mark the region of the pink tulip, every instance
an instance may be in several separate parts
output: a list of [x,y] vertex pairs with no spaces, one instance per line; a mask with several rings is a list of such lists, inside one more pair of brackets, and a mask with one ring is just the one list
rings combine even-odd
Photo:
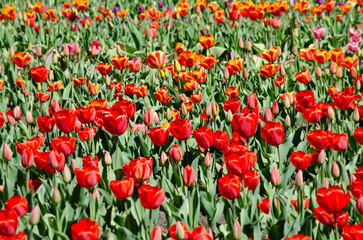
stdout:
[[319,39],[323,37],[325,32],[325,28],[321,27],[316,27],[318,28],[313,29],[313,32],[314,38]]

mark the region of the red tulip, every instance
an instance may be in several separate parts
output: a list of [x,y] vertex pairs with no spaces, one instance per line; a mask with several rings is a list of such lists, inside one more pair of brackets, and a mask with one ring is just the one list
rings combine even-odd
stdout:
[[350,201],[350,196],[349,192],[345,193],[344,192],[338,185],[333,185],[328,189],[324,187],[319,188],[317,192],[316,198],[317,204],[321,207],[327,212],[332,214],[336,214],[342,211],[345,207]]
[[212,146],[213,144],[213,130],[203,125],[203,126],[198,129],[193,129],[194,137],[199,147],[204,150]]
[[169,155],[172,161],[177,162],[181,161],[182,157],[182,152],[180,146],[178,144],[174,144],[170,150],[169,151]]
[[[294,207],[295,211],[298,211],[298,201],[296,200],[291,200],[291,203]],[[304,198],[304,209],[307,209],[309,206],[309,198]]]
[[76,115],[78,120],[83,124],[93,123],[94,119],[95,121],[96,113],[96,109],[91,107],[90,108],[78,107],[75,112]]
[[363,145],[363,128],[357,128],[354,133],[354,136],[357,141],[360,145]]
[[350,190],[352,193],[352,195],[356,198],[360,198],[358,197],[363,196],[363,179],[357,179],[353,181],[350,181],[349,186],[350,186]]
[[100,234],[99,226],[97,221],[92,221],[88,218],[84,218],[79,221],[79,222],[72,225],[71,228],[71,233],[73,240],[99,240]]
[[126,68],[128,60],[129,60],[129,58],[125,56],[121,55],[117,56],[113,56],[112,63],[112,64],[115,68],[119,70],[124,69]]
[[309,90],[303,90],[296,94],[296,110],[300,112],[304,112],[305,109],[309,108],[314,106],[315,104],[314,92],[313,92]]
[[264,198],[266,199],[263,199],[261,203],[257,203],[258,208],[263,212],[263,213],[268,214],[270,210],[270,199],[268,198]]
[[190,120],[181,118],[182,119],[173,120],[175,121],[171,122],[169,128],[172,135],[180,141],[189,139],[190,136],[192,132],[192,125]]
[[0,212],[0,236],[7,236],[9,237],[15,233],[18,226],[18,216],[16,212],[12,210],[8,209],[1,209]]
[[340,134],[338,133],[331,133],[330,138],[330,143],[329,145],[333,150],[338,151],[344,151],[348,146],[348,141],[347,134],[345,133]]
[[23,217],[28,211],[28,202],[26,198],[26,197],[21,196],[17,195],[15,195],[5,202],[5,208],[11,210],[15,211],[18,215],[18,216]]
[[143,184],[138,191],[140,199],[141,205],[146,209],[157,209],[165,200],[165,192],[158,186],[152,186]]
[[35,164],[38,169],[43,169],[49,174],[54,174],[54,169],[48,164],[48,160],[49,158],[50,152],[35,152],[34,160]]
[[55,121],[55,122],[57,126],[60,131],[67,134],[73,131],[75,131],[74,130],[76,126],[76,116],[74,111],[71,111],[67,109],[64,109],[54,113]]
[[150,240],[162,240],[162,231],[160,226],[155,226],[152,231],[151,233]]
[[254,93],[252,94],[247,97],[247,107],[251,110],[253,110],[258,107],[258,99],[257,101],[256,93]]
[[266,122],[265,126],[261,127],[261,132],[262,136],[267,143],[272,146],[276,146],[280,145],[283,141],[284,139],[284,135],[285,135],[283,126],[280,122],[268,121],[270,122]]
[[82,168],[83,169],[77,168],[75,169],[75,173],[77,181],[80,186],[84,188],[91,188],[98,184],[101,178],[101,176],[99,172],[99,169],[100,168],[89,165],[87,165]]
[[151,68],[159,68],[159,69],[163,67],[165,63],[166,58],[166,54],[164,52],[160,51],[154,51],[156,52],[152,52],[149,56],[148,55],[145,61],[150,67]]
[[47,115],[42,116],[44,117],[38,116],[36,123],[37,122],[39,129],[42,133],[49,132],[51,132],[52,131],[55,124],[55,121],[51,116]]
[[134,179],[137,183],[145,181],[149,178],[152,172],[153,161],[152,157],[139,157],[139,158],[131,160],[128,164],[124,164],[122,167],[124,172],[126,176]]
[[312,77],[310,71],[306,69],[305,69],[299,73],[296,74],[295,77],[296,80],[301,83],[306,84],[310,83],[312,81]]
[[131,196],[132,196],[134,189],[134,179],[132,178],[126,177],[119,181],[111,181],[110,184],[110,188],[116,198],[120,200],[125,199]]
[[26,235],[24,231],[20,231],[19,233],[18,231],[18,234],[13,235],[9,237],[4,236],[0,237],[0,240],[28,240],[28,236]]
[[236,114],[233,116],[232,125],[233,129],[242,137],[247,139],[255,135],[258,125],[258,115],[254,112],[250,112],[252,113],[243,113],[240,115]]
[[48,158],[48,162],[49,166],[55,169],[59,172],[61,172],[63,170],[65,162],[65,157],[63,153],[60,153],[55,150],[54,150],[50,152]]
[[38,83],[45,82],[47,82],[48,78],[48,74],[49,70],[43,65],[41,65],[41,66],[33,68],[30,68],[30,75],[33,80]]
[[358,240],[363,239],[363,221],[361,221],[360,224],[352,225],[348,225],[343,228],[343,232],[342,234],[343,240]]
[[227,113],[230,109],[233,115],[234,114],[238,112],[239,112],[241,104],[241,101],[236,98],[226,101],[223,102],[223,108]]
[[291,237],[286,237],[285,240],[312,240],[312,238],[303,234],[297,234],[299,235],[294,235]]
[[91,127],[86,126],[83,130],[78,130],[77,133],[80,139],[80,140],[84,141],[88,141],[94,138],[96,134],[97,130],[95,127],[89,128]]
[[214,143],[215,147],[220,150],[223,150],[226,144],[227,145],[229,143],[229,139],[228,134],[226,131],[218,130],[213,133]]
[[235,199],[240,195],[241,187],[241,181],[240,177],[236,176],[232,174],[227,174],[222,177],[218,179],[218,187],[219,191],[222,195],[224,197],[228,199],[233,201]]
[[316,149],[321,150],[325,149],[325,148],[329,147],[330,138],[331,132],[329,131],[319,130],[315,130],[313,131],[308,133],[307,135],[307,139],[311,146]]
[[121,114],[117,111],[113,111],[103,110],[104,111],[99,111],[96,116],[95,124],[100,127],[101,127],[106,131],[115,136],[118,136],[123,134],[127,129],[128,123],[128,119],[126,114]]
[[[336,215],[336,218],[338,229],[340,229],[347,225],[349,220],[349,214],[346,212],[341,212]],[[335,227],[335,223],[333,223],[334,228]]]
[[251,168],[255,166],[257,159],[257,154],[251,151],[245,151],[247,152],[236,154],[231,154],[226,157],[226,162],[225,162],[227,169],[228,172],[237,176],[242,176],[248,172]]
[[189,165],[187,165],[184,170],[182,178],[183,178],[183,184],[188,187],[194,185],[195,181],[195,173],[193,167]]
[[293,165],[298,169],[300,170],[304,170],[307,169],[312,161],[312,154],[303,152],[304,151],[296,151],[298,152],[293,152],[290,156],[290,160]]
[[4,125],[5,121],[5,120],[4,116],[2,112],[0,112],[0,128]]
[[308,108],[306,108],[302,113],[302,117],[303,115],[304,119],[310,123],[316,123],[320,122],[320,120],[323,115],[322,109],[321,109],[319,105],[315,105],[315,106]]
[[76,145],[76,141],[75,137],[60,136],[60,137],[53,139],[52,138],[51,145],[52,149],[58,151],[59,153],[63,153],[65,157],[67,157],[71,155],[75,150]]
[[[170,226],[168,230],[169,232],[170,237],[174,240],[177,240],[177,236],[176,232],[177,224],[174,224]],[[184,239],[182,240],[187,240],[188,238],[188,234],[189,232],[188,228],[185,223],[181,222],[178,222],[181,226],[184,231]]]
[[260,177],[258,176],[258,172],[255,170],[249,170],[243,177],[244,188],[245,187],[249,189],[247,190],[253,191],[255,190],[260,181]]
[[334,103],[337,108],[341,110],[346,110],[350,109],[352,105],[354,102],[354,97],[355,96],[351,95],[340,94],[336,96],[333,96]]
[[314,208],[313,211],[315,217],[318,221],[324,225],[328,225],[333,223],[334,221],[334,214],[330,214],[326,212],[323,208],[319,207],[318,208]]
[[112,66],[107,63],[98,63],[97,67],[96,67],[98,71],[101,75],[107,75],[111,72],[112,68]]
[[211,232],[207,232],[204,226],[201,226],[194,229],[193,230],[193,231],[188,233],[188,236],[189,240],[213,240],[213,237]]

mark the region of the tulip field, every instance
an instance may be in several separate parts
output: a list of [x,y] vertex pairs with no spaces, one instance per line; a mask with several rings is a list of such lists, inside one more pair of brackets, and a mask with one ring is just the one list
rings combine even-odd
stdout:
[[363,0],[265,0],[234,1],[230,0],[102,0],[0,0],[0,240],[162,240],[363,240],[363,77]]

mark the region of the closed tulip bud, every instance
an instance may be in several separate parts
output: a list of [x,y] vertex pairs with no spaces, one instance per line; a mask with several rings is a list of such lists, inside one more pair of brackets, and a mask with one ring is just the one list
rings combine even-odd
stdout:
[[294,55],[298,55],[298,51],[297,46],[296,44],[293,48],[293,53]]
[[58,64],[58,58],[55,53],[54,55],[53,53],[53,55],[52,59],[54,64]]
[[107,86],[109,86],[111,82],[109,77],[107,74],[105,77],[105,82]]
[[248,78],[249,74],[247,68],[244,68],[243,71],[243,78],[246,79]]
[[290,6],[293,7],[294,7],[295,4],[293,0],[290,0]]
[[166,112],[166,119],[169,121],[171,121],[172,117],[172,113],[169,107]]
[[281,177],[279,171],[276,167],[277,166],[274,166],[271,173],[271,182],[273,186],[279,186],[281,183]]
[[69,50],[67,45],[63,45],[63,50],[64,56],[69,56]]
[[153,115],[153,120],[156,125],[159,124],[159,118],[157,112],[154,112]]
[[358,92],[361,88],[361,82],[359,81],[356,82],[356,88]]
[[71,112],[72,111],[75,111],[76,109],[75,105],[72,103],[70,107]]
[[185,232],[183,227],[179,221],[177,221],[176,228],[176,236],[177,240],[184,240],[185,236]]
[[32,210],[30,214],[29,221],[30,224],[33,225],[33,226],[38,224],[40,220],[40,210],[38,205],[35,205]]
[[356,203],[356,207],[357,211],[361,214],[363,214],[363,195],[362,195],[357,199]]
[[151,126],[153,123],[153,111],[150,107],[149,110],[148,108],[144,116],[144,122],[146,126]]
[[188,165],[184,168],[183,177],[182,175],[183,183],[184,185],[188,187],[194,185],[195,181],[195,172],[193,168],[189,165]]
[[246,45],[246,49],[247,51],[251,51],[252,49],[252,42],[249,40]]
[[357,77],[357,72],[356,68],[352,67],[351,69],[350,67],[349,75],[350,73],[350,77],[354,78]]
[[129,124],[130,128],[134,128],[135,126],[135,125],[133,121],[129,119]]
[[290,105],[290,101],[288,97],[288,96],[285,95],[285,97],[283,101],[284,105],[285,108],[288,109],[290,108],[291,104]]
[[228,110],[227,115],[227,122],[230,123],[231,123],[233,118],[233,114],[232,114],[231,110]]
[[49,72],[49,80],[52,81],[54,80],[54,71],[52,70],[50,71]]
[[353,113],[353,121],[358,122],[360,119],[359,111],[358,108],[355,108],[354,112]]
[[280,68],[280,72],[281,76],[285,76],[286,74],[285,70],[283,65],[281,63]]
[[244,48],[244,43],[242,37],[240,37],[239,40],[238,44],[239,42],[239,48],[242,49]]
[[28,46],[28,50],[31,51],[32,51],[32,43],[29,43]]
[[71,161],[71,167],[73,172],[75,172],[75,169],[79,168],[79,167],[75,159],[72,158]]
[[43,55],[42,54],[40,46],[36,45],[35,48],[35,55],[39,57]]
[[40,82],[39,84],[38,82],[37,87],[38,92],[41,92],[42,90],[42,86]]
[[291,120],[288,114],[287,113],[285,120],[285,127],[287,128],[291,126]]
[[214,102],[212,108],[212,112],[213,116],[215,116],[219,115],[219,106],[217,102]]
[[229,76],[229,72],[227,68],[224,70],[224,79],[227,80],[228,80],[230,75]]
[[339,167],[335,161],[334,161],[331,169],[331,173],[334,178],[338,178],[340,175],[340,171]]
[[70,170],[67,164],[64,165],[63,174],[63,180],[65,183],[69,183],[72,179],[71,171]]
[[57,187],[54,187],[53,189],[53,193],[52,197],[53,203],[58,204],[61,200],[61,196],[59,191]]
[[242,229],[240,223],[239,224],[238,220],[235,220],[232,231],[232,236],[234,240],[240,240],[242,237]]
[[274,101],[272,106],[272,110],[271,108],[273,115],[277,115],[279,113],[279,109],[278,104],[276,101]]
[[160,159],[161,160],[161,164],[164,166],[167,166],[168,164],[168,158],[165,152],[163,151],[162,151]]
[[346,183],[345,183],[343,180],[340,184],[341,187],[344,192],[347,192],[348,191]]
[[318,155],[317,162],[319,164],[323,164],[325,162],[326,154],[324,148],[323,151],[322,149]]
[[96,198],[99,202],[100,201],[100,197],[101,197],[99,192],[97,188],[95,188],[93,193],[92,200],[93,202]]
[[326,178],[324,178],[322,183],[321,187],[329,188],[329,180]]
[[104,156],[104,161],[106,165],[111,165],[112,163],[112,159],[110,154],[107,150]]
[[246,104],[248,108],[248,109],[253,110],[257,108],[258,106],[258,101],[256,95],[256,93],[252,93],[254,94],[249,95],[247,98]]
[[7,116],[9,124],[13,125],[13,127],[16,123],[16,122],[14,118],[15,117],[9,116]]
[[11,59],[14,55],[15,54],[14,49],[12,46],[9,51],[9,55]]
[[184,116],[186,116],[188,112],[186,107],[185,104],[182,104],[181,107],[181,114]]
[[302,170],[299,170],[297,174],[296,175],[295,181],[295,185],[298,189],[299,188],[303,185],[303,175]]
[[316,77],[321,78],[322,76],[322,71],[320,67],[318,65],[316,68]]
[[352,182],[356,181],[357,177],[356,178],[355,174],[350,174],[350,181]]
[[78,54],[82,51],[81,50],[78,43],[75,43],[74,47],[74,51],[77,55]]
[[182,152],[180,146],[178,144],[174,144],[170,150],[169,151],[169,155],[172,161],[174,162],[178,162],[182,160]]
[[97,49],[95,45],[94,45],[91,50],[91,54],[93,55],[97,55]]
[[340,79],[342,78],[342,67],[337,67],[336,72],[337,73],[335,73],[337,78]]
[[200,24],[200,17],[198,15],[196,21],[199,26]]
[[330,71],[331,74],[335,74],[337,70],[337,67],[335,63],[333,62],[331,62],[329,71]]
[[8,144],[5,143],[3,147],[3,158],[7,161],[11,160],[13,153],[8,145]]
[[293,35],[296,37],[300,36],[299,35],[298,30],[296,29],[293,30]]
[[207,167],[210,167],[212,164],[212,158],[210,152],[208,152],[205,157],[204,161],[204,165]]
[[212,114],[212,106],[211,102],[208,102],[207,107],[206,105],[205,113],[207,117],[210,117]]
[[327,112],[328,118],[331,120],[335,119],[335,112],[333,108],[334,107],[329,106]]
[[174,66],[175,64],[175,70],[179,73],[181,70],[181,66],[179,62],[177,61],[176,60]]
[[31,111],[27,111],[26,116],[26,122],[29,124],[33,123],[33,117],[31,113],[29,112]]
[[273,47],[272,41],[270,41],[268,47],[269,49]]
[[33,6],[29,0],[27,3],[27,7],[30,9],[33,9]]
[[21,111],[19,106],[16,106],[13,111],[13,116],[15,119],[19,119],[21,115]]
[[209,23],[212,25],[214,23],[214,19],[213,15],[210,15],[209,18]]
[[159,226],[155,227],[154,227],[150,235],[150,240],[162,240],[162,234],[161,227]]
[[264,115],[264,119],[267,123],[267,121],[272,121],[272,113],[269,107],[267,106],[265,108]]

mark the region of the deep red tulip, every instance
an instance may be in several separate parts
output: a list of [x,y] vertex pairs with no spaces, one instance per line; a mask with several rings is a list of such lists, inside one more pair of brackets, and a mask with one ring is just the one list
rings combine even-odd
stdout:
[[[298,211],[298,201],[296,200],[291,200],[291,203],[294,207],[295,211]],[[304,198],[304,209],[307,209],[309,206],[309,202],[310,204],[309,198]]]
[[257,154],[251,151],[245,151],[247,152],[236,154],[231,154],[226,157],[226,163],[225,161],[226,167],[228,172],[237,176],[242,176],[248,172],[251,168],[255,166],[257,159]]
[[351,108],[351,107],[354,102],[354,96],[352,95],[338,94],[340,95],[333,96],[334,103],[337,108],[341,110],[347,110]]
[[97,129],[95,127],[91,127],[91,128],[87,126],[82,130],[78,130],[77,133],[80,139],[80,140],[85,141],[89,141],[94,138],[97,132]]
[[349,192],[345,193],[344,192],[338,185],[333,185],[328,189],[324,187],[319,188],[317,192],[316,198],[317,204],[321,207],[327,212],[331,214],[336,214],[342,211],[345,207],[350,201],[350,196]]
[[194,137],[199,147],[204,150],[212,146],[213,144],[213,130],[210,128],[203,125],[203,126],[198,129],[193,129]]
[[352,225],[348,225],[343,228],[343,232],[342,234],[343,240],[358,240],[363,239],[363,221],[361,221],[360,224]]
[[189,139],[190,135],[191,137],[192,129],[192,125],[190,120],[188,119],[181,118],[176,120],[175,119],[172,123],[171,121],[169,128],[172,135],[176,138],[181,141]]
[[41,65],[41,66],[33,68],[30,68],[30,75],[33,80],[38,83],[45,82],[47,82],[48,78],[48,74],[49,70],[43,65]]
[[75,173],[77,181],[80,186],[84,188],[91,188],[98,184],[101,178],[101,176],[99,172],[99,169],[100,168],[89,165],[87,165],[82,168],[83,169],[77,168],[75,169]]
[[223,150],[226,144],[227,145],[229,142],[229,137],[227,132],[226,131],[218,130],[213,133],[214,143],[215,147],[220,150]]
[[188,165],[187,165],[184,170],[182,178],[183,178],[183,184],[188,187],[194,185],[195,181],[195,172],[192,166]]
[[331,133],[330,138],[330,143],[329,145],[333,150],[338,151],[344,151],[348,146],[348,141],[347,134],[345,133],[340,134],[338,133]]
[[60,137],[53,139],[52,138],[51,145],[52,149],[58,151],[59,153],[63,153],[65,157],[67,157],[71,155],[75,150],[76,145],[76,141],[75,137],[60,136]]
[[253,191],[255,190],[260,181],[260,177],[258,176],[258,172],[255,170],[249,170],[243,177],[244,188],[245,187],[249,189],[247,190]]
[[145,209],[156,209],[164,202],[165,198],[165,192],[158,186],[152,186],[143,184],[138,191],[141,204]]
[[350,181],[349,186],[350,186],[350,190],[352,193],[352,195],[356,198],[360,198],[358,197],[363,196],[363,179],[357,179],[353,181]]
[[223,102],[223,108],[227,113],[230,109],[233,115],[234,114],[238,112],[239,112],[241,104],[241,101],[236,98],[226,101]]
[[97,126],[101,127],[106,131],[115,136],[118,136],[123,134],[127,129],[128,123],[128,119],[126,114],[118,114],[120,113],[116,111],[112,111],[104,110],[102,111],[97,111],[100,113],[97,113],[95,123]]
[[26,197],[15,195],[5,202],[5,208],[8,209],[15,211],[18,215],[18,216],[23,217],[28,211],[28,202],[26,198]]
[[59,172],[61,172],[63,170],[65,162],[65,158],[64,154],[55,150],[54,150],[50,152],[48,158],[48,162],[49,166],[55,169]]
[[67,109],[64,109],[54,113],[55,121],[56,125],[60,131],[67,134],[75,130],[76,124],[76,115],[74,111],[71,111]]
[[325,148],[329,147],[331,131],[317,130],[317,129],[313,131],[308,133],[307,135],[307,139],[311,146],[316,149],[321,150],[325,149]]
[[277,146],[281,144],[283,142],[285,134],[283,126],[280,122],[276,121],[268,121],[270,122],[266,122],[265,126],[261,127],[261,132],[262,136],[267,143],[272,146]]
[[354,133],[354,136],[357,141],[360,145],[363,145],[363,128],[357,128]]
[[258,101],[256,95],[256,93],[254,93],[250,95],[247,98],[247,106],[250,110],[254,110],[257,106],[258,108]]
[[136,104],[128,100],[124,100],[122,101],[117,101],[111,108],[111,110],[116,110],[116,108],[121,108],[126,112],[128,119],[133,119],[136,112]]
[[307,236],[304,234],[297,234],[299,235],[294,235],[290,237],[286,237],[285,240],[312,240],[312,238],[308,236]]
[[49,165],[48,161],[50,153],[51,152],[35,152],[35,155],[34,160],[35,164],[38,169],[43,169],[49,174],[54,174],[54,169]]
[[111,181],[110,184],[110,188],[116,198],[120,200],[125,199],[131,196],[132,196],[134,189],[134,179],[132,178],[126,177],[119,181]]
[[316,123],[320,122],[321,117],[323,116],[323,112],[318,104],[309,108],[306,108],[302,113],[302,117],[303,115],[304,119],[310,123]]
[[180,146],[178,144],[174,144],[170,150],[169,151],[169,155],[172,161],[177,162],[181,161],[182,157],[182,152]]
[[[340,229],[347,225],[349,220],[349,214],[346,212],[341,212],[336,215],[336,218],[338,229]],[[334,228],[335,227],[335,223],[333,223]]]
[[296,110],[300,112],[304,112],[305,109],[309,108],[314,106],[315,102],[314,92],[309,90],[303,90],[296,94]]
[[78,120],[83,124],[93,123],[94,119],[95,121],[96,113],[96,109],[91,107],[90,108],[78,107],[75,112]]
[[0,112],[0,128],[4,125],[5,121],[5,120],[4,116],[2,112]]
[[255,135],[258,125],[258,116],[255,112],[251,112],[249,113],[243,113],[240,115],[236,114],[233,116],[232,125],[233,129],[242,137],[247,139]]
[[37,120],[36,121],[38,125],[39,129],[42,133],[50,132],[52,131],[55,124],[55,120],[50,116],[49,115],[45,115],[43,116],[38,116]]
[[111,72],[112,68],[112,66],[107,63],[99,63],[96,68],[97,68],[98,72],[102,75],[107,75]]
[[13,235],[9,237],[4,236],[0,237],[0,240],[28,240],[28,236],[26,235],[24,231],[20,231],[19,233],[18,231],[18,234]]
[[244,154],[248,149],[247,145],[242,145],[239,143],[237,143],[233,142],[233,143],[225,145],[224,149],[223,150],[223,154],[225,158],[232,154]]
[[131,160],[128,164],[124,164],[122,168],[126,176],[134,179],[136,183],[142,182],[147,180],[150,176],[152,172],[153,161],[152,157],[139,157],[139,158]]
[[313,154],[302,152],[304,151],[296,151],[298,152],[293,152],[290,156],[290,160],[293,165],[298,169],[300,170],[304,170],[307,169],[312,161],[313,156],[311,155]]
[[7,236],[9,237],[15,233],[17,229],[18,225],[18,216],[16,212],[12,210],[8,209],[1,209],[0,212],[0,236]]
[[97,221],[92,221],[88,218],[84,218],[79,221],[79,222],[72,225],[71,228],[71,233],[73,240],[99,240],[100,234],[99,226]]
[[315,217],[318,221],[324,225],[328,225],[333,223],[334,221],[334,214],[330,214],[326,212],[323,208],[319,207],[318,208],[314,208],[313,211]]
[[188,236],[189,240],[213,240],[213,237],[211,232],[207,232],[204,226],[201,226],[194,229],[193,230],[193,231],[188,233]]
[[227,174],[222,177],[218,179],[218,187],[219,191],[222,195],[224,197],[228,199],[233,201],[235,199],[240,195],[241,187],[241,181],[240,177],[236,176],[232,174]]
[[257,203],[258,208],[263,212],[263,213],[268,214],[270,210],[270,199],[268,198],[264,198],[266,199],[263,199],[261,203]]

